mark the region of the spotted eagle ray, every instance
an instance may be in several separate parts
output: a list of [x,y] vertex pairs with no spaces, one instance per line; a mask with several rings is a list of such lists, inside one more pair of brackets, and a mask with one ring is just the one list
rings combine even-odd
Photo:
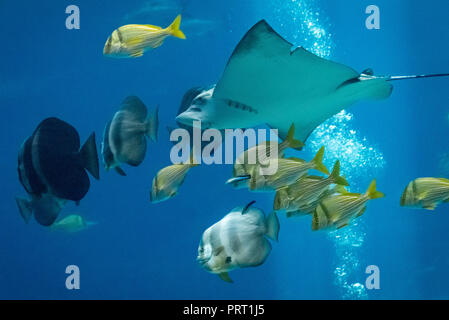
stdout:
[[345,65],[321,58],[300,47],[293,48],[292,44],[279,35],[266,21],[262,20],[253,26],[239,42],[229,59],[223,74],[215,87],[200,93],[192,100],[189,108],[178,115],[176,121],[192,127],[193,121],[201,121],[202,128],[248,128],[265,123],[278,130],[280,138],[285,139],[292,122],[296,126],[295,138],[304,142],[314,129],[326,120],[351,105],[363,100],[381,100],[390,97],[393,87],[390,81],[407,79],[446,76],[449,74],[414,75],[410,76],[375,76],[372,70],[368,69],[360,73]]

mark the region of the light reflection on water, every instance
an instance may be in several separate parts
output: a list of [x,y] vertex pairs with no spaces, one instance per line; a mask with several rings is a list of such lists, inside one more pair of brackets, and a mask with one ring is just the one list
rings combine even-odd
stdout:
[[[326,165],[331,168],[336,160],[340,160],[343,173],[351,185],[353,192],[359,192],[361,186],[357,182],[367,175],[375,177],[380,169],[384,167],[386,163],[381,151],[372,145],[354,128],[352,123],[353,115],[344,110],[325,122],[314,131],[307,142],[307,149],[314,153],[324,144],[326,148]],[[279,20],[278,24],[284,27],[284,22],[293,20],[293,28],[286,28],[290,31],[289,38],[297,45],[301,45],[318,56],[330,59],[334,46],[329,22],[319,9],[320,5],[319,1],[311,0],[279,0],[271,2],[274,11]],[[340,290],[342,299],[368,299],[368,293],[364,285],[359,282],[366,278],[364,271],[365,265],[361,259],[361,253],[366,234],[363,220],[359,220],[346,227],[328,234],[329,240],[333,242],[336,252],[334,273],[335,277],[334,283]]]

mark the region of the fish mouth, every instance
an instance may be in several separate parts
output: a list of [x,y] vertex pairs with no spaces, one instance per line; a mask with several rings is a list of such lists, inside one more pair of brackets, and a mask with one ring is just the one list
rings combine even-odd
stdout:
[[181,113],[175,118],[178,123],[183,124],[189,126],[193,126],[193,121],[200,121],[197,119],[195,119],[184,113]]
[[201,258],[199,255],[196,259],[198,263],[202,266],[203,266],[210,260],[207,258]]

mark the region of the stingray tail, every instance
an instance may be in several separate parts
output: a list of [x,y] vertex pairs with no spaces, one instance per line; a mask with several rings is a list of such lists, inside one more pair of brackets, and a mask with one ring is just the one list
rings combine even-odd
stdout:
[[95,133],[92,133],[87,140],[81,149],[80,152],[81,159],[83,167],[87,169],[95,179],[99,180],[99,163],[96,145],[95,138]]
[[182,15],[178,15],[169,27],[167,28],[170,34],[175,37],[183,39],[186,39],[186,37],[182,31],[180,30],[181,16]]
[[325,165],[322,163],[324,154],[324,150],[325,148],[326,147],[322,146],[315,156],[311,163],[315,164],[313,168],[325,174],[329,175],[329,172]]
[[427,78],[438,77],[445,77],[449,76],[449,73],[444,73],[442,74],[435,74],[419,75],[415,75],[397,76],[387,76],[384,78],[388,81],[406,80],[409,79]]

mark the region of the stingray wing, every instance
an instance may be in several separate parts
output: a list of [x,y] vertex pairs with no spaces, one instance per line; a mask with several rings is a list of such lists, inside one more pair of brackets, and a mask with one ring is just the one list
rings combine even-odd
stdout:
[[[275,119],[274,114],[284,112],[289,108],[299,109],[298,118],[302,116],[300,110],[307,107],[312,99],[325,96],[335,92],[340,85],[350,79],[356,78],[360,75],[353,69],[338,63],[321,58],[300,47],[292,51],[292,45],[272,29],[264,19],[250,29],[236,47],[229,60],[222,76],[216,86],[213,98],[233,100],[256,109],[266,119]],[[296,129],[295,136],[303,140],[316,126],[320,124],[324,115],[320,114],[321,110],[314,110],[315,114],[311,114],[309,109],[306,119],[295,119]],[[292,122],[275,121],[268,124],[279,129],[281,137],[285,137]]]

